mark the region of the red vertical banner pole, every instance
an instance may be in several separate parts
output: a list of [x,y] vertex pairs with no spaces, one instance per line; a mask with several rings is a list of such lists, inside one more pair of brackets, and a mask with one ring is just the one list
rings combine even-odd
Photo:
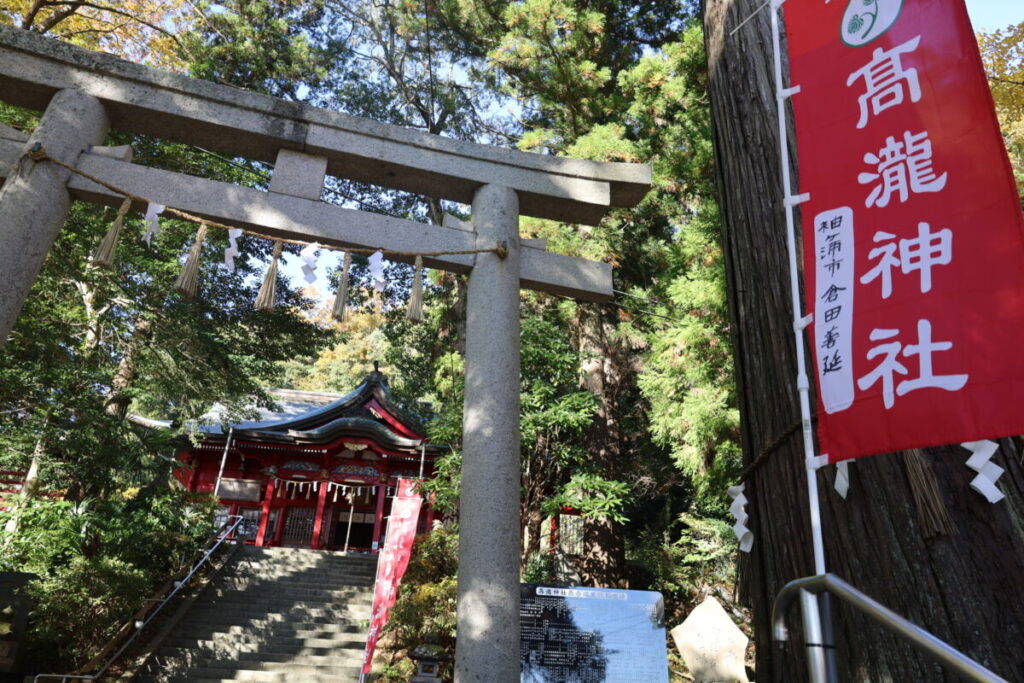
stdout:
[[[422,505],[422,496],[416,490],[414,481],[409,479],[399,479],[392,507],[385,547],[378,558],[377,571],[374,588],[374,598],[360,681],[364,681],[367,674],[371,672],[373,656],[381,630],[387,622],[392,607],[397,599],[399,586],[410,559],[416,532],[417,522]],[[386,487],[380,495],[386,495]]]

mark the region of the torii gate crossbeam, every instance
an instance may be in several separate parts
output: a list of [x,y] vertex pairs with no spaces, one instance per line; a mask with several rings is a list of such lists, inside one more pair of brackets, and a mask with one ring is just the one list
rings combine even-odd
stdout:
[[[266,235],[345,247],[368,247],[391,251],[447,251],[508,245],[504,259],[493,253],[425,258],[426,266],[469,273],[458,599],[457,682],[512,683],[519,680],[519,289],[525,287],[598,302],[612,298],[609,266],[533,248],[518,236],[519,214],[595,225],[610,207],[635,206],[650,187],[650,166],[585,161],[530,154],[448,139],[172,74],[82,49],[20,30],[0,25],[0,101],[46,111],[30,138],[0,127],[0,299],[0,343],[5,340],[48,251],[61,228],[72,198],[111,204],[120,200],[114,193],[46,161],[29,161],[24,154],[38,142],[50,157],[146,199]],[[269,193],[137,165],[97,147],[110,127],[206,147],[226,154],[277,162]],[[428,225],[337,207],[318,201],[325,174],[472,204],[472,225],[466,229]]]

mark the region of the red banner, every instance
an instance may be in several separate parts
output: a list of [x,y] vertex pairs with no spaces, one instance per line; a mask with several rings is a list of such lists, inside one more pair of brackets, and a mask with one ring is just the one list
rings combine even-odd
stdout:
[[400,479],[389,517],[385,545],[378,559],[373,604],[362,669],[364,675],[371,672],[373,655],[382,629],[386,623],[391,609],[397,598],[398,588],[409,561],[417,526],[422,499],[416,490],[414,480]]
[[1017,347],[1024,335],[1024,220],[974,36],[962,0],[789,0],[784,6],[790,62],[799,161],[801,202],[806,305],[813,318],[810,341],[817,377],[820,450],[833,462],[864,455],[1024,433],[1024,356]]

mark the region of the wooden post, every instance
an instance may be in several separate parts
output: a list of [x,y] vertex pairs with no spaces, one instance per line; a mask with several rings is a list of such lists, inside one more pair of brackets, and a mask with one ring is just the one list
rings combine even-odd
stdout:
[[508,252],[503,259],[494,253],[479,254],[468,281],[462,473],[459,516],[460,532],[455,679],[457,683],[514,683],[520,680],[519,647],[519,529],[520,453],[519,415],[520,349],[518,198],[513,189],[487,184],[476,191],[472,206],[472,219],[480,244],[506,243]]
[[[49,161],[35,161],[22,157],[18,168],[0,188],[0,215],[3,219],[0,240],[0,344],[4,344],[51,247],[64,223],[71,199],[66,186],[70,172]],[[100,143],[108,128],[108,118],[101,103],[97,99],[78,90],[61,90],[53,97],[36,128],[23,149],[26,153],[38,143],[51,157],[73,165],[80,154],[92,145]]]
[[378,489],[372,543],[372,551],[375,553],[380,552],[379,543],[382,532],[383,516],[384,505],[386,500],[387,484],[385,478],[385,482],[378,485]]
[[324,545],[321,540],[321,535],[323,519],[326,503],[328,488],[328,482],[322,479],[319,483],[318,501],[315,515],[312,542],[312,549],[321,549]]
[[265,489],[264,498],[262,505],[260,523],[255,545],[262,547],[265,543],[266,534],[269,523],[269,518],[273,499],[275,492],[275,484],[276,480],[270,476]]

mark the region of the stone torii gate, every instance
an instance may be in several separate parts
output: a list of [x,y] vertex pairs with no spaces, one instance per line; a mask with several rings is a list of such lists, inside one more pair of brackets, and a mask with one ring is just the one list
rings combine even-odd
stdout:
[[[466,374],[460,523],[456,680],[499,683],[519,680],[519,289],[527,288],[588,301],[607,301],[613,296],[610,265],[552,253],[518,237],[520,214],[595,226],[610,207],[634,207],[650,188],[650,166],[541,156],[449,139],[164,72],[0,25],[0,100],[45,112],[30,138],[0,125],[0,254],[0,344],[7,337],[48,252],[62,226],[72,199],[117,206],[124,198],[49,161],[32,161],[24,156],[38,142],[51,157],[147,200],[264,235],[337,247],[406,252],[458,251],[508,245],[504,259],[495,253],[425,256],[425,266],[469,275],[467,302]],[[133,164],[129,156],[98,146],[110,128],[201,146],[223,154],[276,163],[268,192]],[[472,205],[471,224],[431,225],[338,207],[319,200],[326,174]]]

